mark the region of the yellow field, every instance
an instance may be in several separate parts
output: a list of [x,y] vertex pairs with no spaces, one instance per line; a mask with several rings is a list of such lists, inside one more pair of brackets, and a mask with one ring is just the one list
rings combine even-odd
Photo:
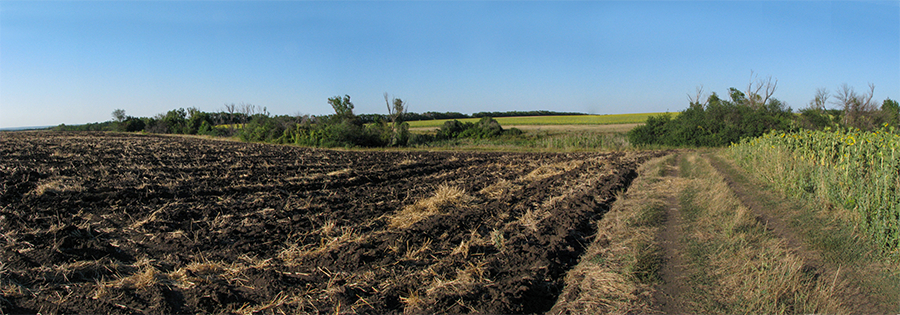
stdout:
[[[520,126],[547,125],[601,125],[624,124],[644,123],[649,116],[659,115],[663,113],[642,113],[638,114],[595,115],[554,116],[535,116],[513,117],[501,117],[495,118],[503,127]],[[409,121],[410,128],[436,128],[442,126],[446,120],[425,120],[421,121]],[[477,122],[480,118],[457,119],[462,122]]]

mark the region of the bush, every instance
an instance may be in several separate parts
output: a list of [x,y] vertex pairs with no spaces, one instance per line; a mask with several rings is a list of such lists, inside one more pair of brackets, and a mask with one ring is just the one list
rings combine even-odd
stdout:
[[124,127],[124,131],[129,132],[136,132],[144,130],[145,126],[145,124],[143,120],[139,118],[132,117],[128,117],[123,123]]
[[667,124],[671,121],[671,114],[666,113],[656,116],[652,116],[648,118],[645,124],[634,128],[627,134],[628,140],[633,144],[651,144],[659,142],[659,139],[664,138],[668,132],[666,129]]
[[667,114],[648,118],[647,123],[643,126],[636,127],[628,133],[628,137],[632,144],[637,145],[698,146],[724,146],[738,142],[744,138],[760,136],[771,130],[788,130],[792,128],[792,112],[776,99],[770,99],[764,104],[755,104],[748,101],[741,92],[732,87],[731,92],[732,101],[722,100],[714,93],[710,96],[705,104],[694,102],[674,119]]
[[800,115],[798,118],[798,122],[802,128],[813,130],[822,130],[829,127],[834,128],[839,127],[842,114],[840,110],[825,110],[813,108],[808,108],[806,109],[800,110]]
[[[510,134],[505,132],[499,123],[491,117],[483,117],[476,123],[466,122],[464,123],[457,120],[446,121],[436,133],[435,140],[443,140],[467,138],[474,139],[484,139],[496,137],[506,134]],[[512,133],[516,135],[522,134],[521,130],[516,129]]]

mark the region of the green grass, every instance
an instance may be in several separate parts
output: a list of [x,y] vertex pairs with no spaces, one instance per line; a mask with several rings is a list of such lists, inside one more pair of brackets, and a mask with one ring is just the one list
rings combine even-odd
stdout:
[[[897,262],[882,252],[877,243],[873,243],[865,237],[860,237],[857,223],[843,219],[836,213],[845,210],[837,209],[828,209],[834,206],[823,206],[825,200],[789,194],[778,184],[768,181],[765,174],[759,168],[741,169],[738,164],[733,164],[734,152],[725,149],[709,157],[720,162],[724,172],[739,185],[760,188],[756,190],[747,190],[751,197],[790,225],[791,230],[797,232],[799,237],[811,248],[821,253],[821,257],[828,263],[841,267],[841,278],[859,288],[863,293],[871,297],[874,301],[884,305],[897,305],[900,289],[900,271],[897,267]],[[776,163],[788,163],[783,160]]]
[[804,258],[792,252],[779,237],[769,232],[756,218],[754,213],[740,202],[723,178],[706,159],[699,156],[698,152],[689,152],[681,161],[681,175],[686,184],[678,195],[683,232],[680,242],[687,262],[685,273],[685,296],[692,313],[730,314],[741,313],[785,314],[792,313],[844,313],[841,304],[841,298],[834,293],[832,278],[820,277],[804,268]]
[[900,175],[900,134],[891,129],[872,132],[864,132],[856,130],[818,131],[803,131],[792,133],[771,133],[733,145],[729,150],[730,155],[744,168],[750,170],[785,194],[806,200],[817,201],[822,205],[822,209],[837,209],[827,214],[856,227],[873,242],[881,246],[884,252],[900,258]]
[[[503,126],[536,125],[600,125],[619,124],[642,123],[646,121],[648,117],[663,114],[661,113],[641,113],[637,114],[596,115],[553,116],[534,116],[512,117],[502,117],[494,118]],[[410,128],[422,128],[439,127],[443,125],[446,120],[422,120],[422,121],[409,121]],[[466,119],[456,119],[462,122],[476,122],[481,118],[468,118]]]

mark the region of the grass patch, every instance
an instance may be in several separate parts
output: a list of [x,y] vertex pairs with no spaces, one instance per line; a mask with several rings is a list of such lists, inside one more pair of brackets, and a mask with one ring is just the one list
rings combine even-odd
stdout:
[[664,261],[663,252],[660,246],[654,242],[649,240],[643,240],[632,245],[634,262],[627,266],[627,272],[631,274],[638,282],[646,284],[652,284],[661,280],[661,276],[659,272]]
[[858,130],[802,131],[791,133],[769,133],[757,138],[747,139],[728,148],[729,155],[744,168],[751,170],[764,182],[770,184],[783,194],[800,199],[816,201],[833,216],[846,221],[883,251],[896,259],[900,257],[900,174],[900,134],[892,128],[885,128],[872,132],[862,132]]
[[652,302],[649,297],[654,285],[660,281],[660,269],[663,263],[663,252],[655,238],[664,219],[665,203],[664,196],[671,194],[680,186],[681,179],[673,178],[662,179],[659,171],[670,157],[662,157],[648,161],[637,170],[640,176],[636,178],[628,192],[618,197],[612,207],[597,224],[597,234],[579,263],[566,276],[566,287],[560,295],[556,304],[548,313],[559,314],[654,313]]
[[824,262],[841,267],[841,278],[848,283],[858,287],[877,302],[897,307],[900,296],[900,267],[894,257],[885,253],[859,230],[851,221],[835,213],[844,211],[836,208],[825,200],[819,199],[799,199],[786,196],[775,184],[768,182],[765,175],[757,172],[746,172],[726,162],[730,157],[726,151],[718,153],[710,158],[721,163],[723,172],[740,185],[751,187],[762,187],[749,196],[786,222],[809,247],[819,252]]
[[693,152],[682,161],[683,175],[690,179],[688,187],[679,194],[682,218],[685,222],[684,240],[690,273],[688,280],[692,289],[688,296],[696,313],[841,313],[846,312],[840,298],[834,293],[835,282],[817,276],[816,267],[812,267],[791,251],[783,241],[767,232],[734,195],[728,186],[707,161]]
[[543,149],[551,149],[567,151],[582,150],[607,149],[620,150],[632,147],[624,133],[606,133],[585,131],[573,132],[556,135],[542,137],[536,140],[533,147]]
[[[445,150],[493,151],[516,152],[568,152],[610,150],[634,150],[638,149],[630,145],[625,134],[621,132],[614,132],[590,130],[577,130],[558,132],[559,131],[534,130],[518,135],[506,135],[492,138],[478,139],[465,138],[444,140],[418,144],[411,146],[410,149]],[[662,147],[643,147],[640,149],[662,149]],[[422,134],[429,131],[421,131]]]
[[629,219],[628,223],[633,226],[638,227],[657,227],[661,225],[665,222],[665,210],[666,204],[662,201],[657,199],[653,199],[646,204],[640,205],[636,214]]

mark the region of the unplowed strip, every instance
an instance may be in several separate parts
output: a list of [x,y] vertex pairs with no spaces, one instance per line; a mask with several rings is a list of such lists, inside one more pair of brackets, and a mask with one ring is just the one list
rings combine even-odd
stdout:
[[[885,314],[898,312],[897,299],[886,299],[893,300],[893,304],[884,303],[884,297],[877,299],[872,298],[871,294],[878,294],[869,289],[860,287],[851,280],[866,276],[855,273],[854,267],[840,266],[825,260],[821,251],[810,248],[806,241],[791,227],[782,213],[789,210],[772,208],[772,202],[766,203],[762,200],[775,200],[779,198],[752,186],[746,179],[736,177],[734,167],[721,159],[712,157],[708,153],[702,156],[709,161],[743,205],[750,209],[759,222],[763,223],[769,232],[783,240],[792,253],[803,258],[806,264],[804,268],[813,268],[819,276],[828,279],[833,279],[840,286],[837,290],[844,301],[843,305],[854,314]],[[790,202],[781,203],[780,207],[791,207]]]

